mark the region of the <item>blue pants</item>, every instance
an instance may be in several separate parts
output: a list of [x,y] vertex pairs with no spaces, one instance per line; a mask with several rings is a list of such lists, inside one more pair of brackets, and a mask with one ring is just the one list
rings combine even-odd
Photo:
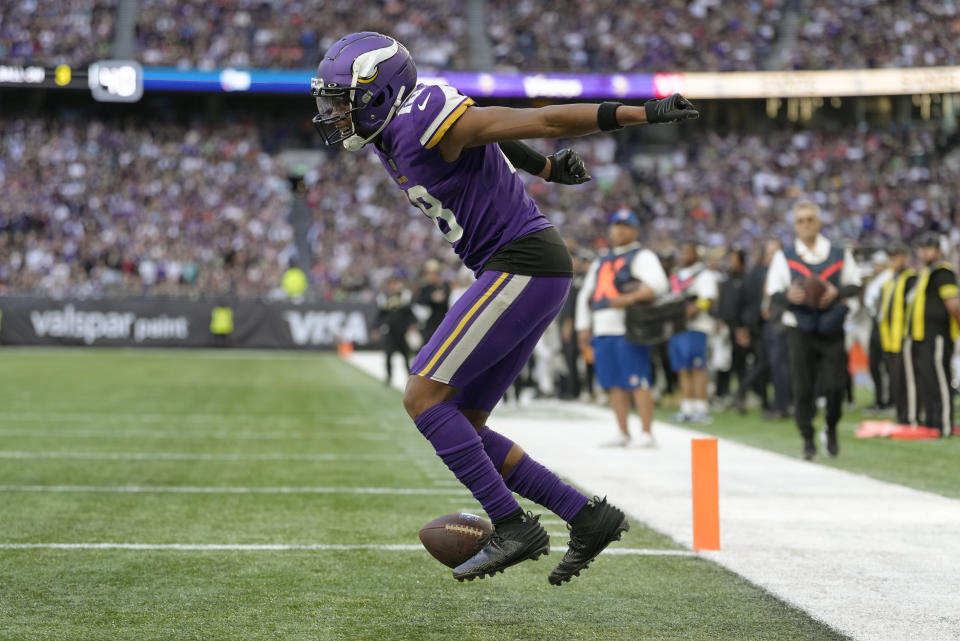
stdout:
[[706,369],[706,358],[707,338],[704,332],[688,330],[672,337],[669,342],[669,353],[671,368],[675,371],[694,369]]
[[623,335],[614,335],[610,336],[595,336],[591,342],[595,355],[595,370],[599,384],[606,390],[613,387],[626,389],[647,388],[651,387],[651,359],[649,346],[630,343]]

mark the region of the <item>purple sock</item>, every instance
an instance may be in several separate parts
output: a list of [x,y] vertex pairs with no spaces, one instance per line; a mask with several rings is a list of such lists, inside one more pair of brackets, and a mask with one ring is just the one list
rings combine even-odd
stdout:
[[462,484],[468,488],[492,521],[498,521],[521,509],[484,449],[480,437],[472,425],[452,401],[444,401],[422,412],[414,421],[418,429],[432,444],[437,454]]
[[[521,496],[548,508],[568,523],[588,501],[587,497],[562,481],[552,472],[534,460],[525,453],[520,461],[504,479],[507,487]],[[514,444],[511,440],[485,426],[480,435],[484,448],[497,470],[501,468],[507,455]]]

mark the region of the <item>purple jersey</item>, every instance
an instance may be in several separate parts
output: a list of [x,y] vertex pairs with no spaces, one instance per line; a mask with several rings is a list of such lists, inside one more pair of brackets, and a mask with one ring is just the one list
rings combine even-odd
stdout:
[[436,147],[443,136],[474,101],[450,86],[419,84],[381,135],[383,151],[376,149],[385,167],[413,204],[434,221],[465,265],[476,273],[501,248],[512,241],[551,226],[527,193],[516,171],[496,144],[464,149],[458,160],[452,163],[445,162]]

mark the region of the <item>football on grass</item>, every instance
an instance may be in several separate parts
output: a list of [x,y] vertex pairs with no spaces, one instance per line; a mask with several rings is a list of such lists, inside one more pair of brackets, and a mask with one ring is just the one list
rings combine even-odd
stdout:
[[826,290],[826,285],[823,280],[815,276],[805,278],[804,285],[806,304],[813,307],[819,307],[819,302],[821,297]]
[[453,569],[480,551],[489,539],[493,531],[492,523],[488,519],[468,513],[459,513],[438,517],[421,528],[419,535],[422,544],[431,555],[442,563]]

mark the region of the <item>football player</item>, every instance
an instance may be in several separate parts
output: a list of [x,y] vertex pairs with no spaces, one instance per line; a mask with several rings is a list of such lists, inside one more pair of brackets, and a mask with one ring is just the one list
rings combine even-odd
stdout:
[[476,282],[458,299],[414,361],[403,398],[404,408],[450,470],[474,495],[494,524],[494,535],[480,552],[453,570],[458,581],[489,575],[549,552],[549,537],[534,515],[521,511],[512,491],[548,508],[570,524],[570,547],[548,580],[557,586],[583,570],[608,544],[630,528],[624,513],[601,498],[589,499],[526,454],[519,446],[486,426],[488,415],[527,361],[539,337],[564,304],[572,276],[571,260],[560,234],[541,213],[516,174],[516,167],[554,182],[577,183],[590,180],[579,157],[567,150],[545,157],[519,141],[524,139],[574,137],[645,123],[679,122],[698,117],[698,112],[679,94],[638,107],[616,103],[555,105],[534,109],[477,106],[472,99],[444,84],[418,84],[415,64],[404,46],[392,38],[371,31],[346,35],[326,52],[310,85],[319,111],[313,122],[326,143],[354,151],[370,145],[400,189],[438,228],[460,258],[476,274]]

